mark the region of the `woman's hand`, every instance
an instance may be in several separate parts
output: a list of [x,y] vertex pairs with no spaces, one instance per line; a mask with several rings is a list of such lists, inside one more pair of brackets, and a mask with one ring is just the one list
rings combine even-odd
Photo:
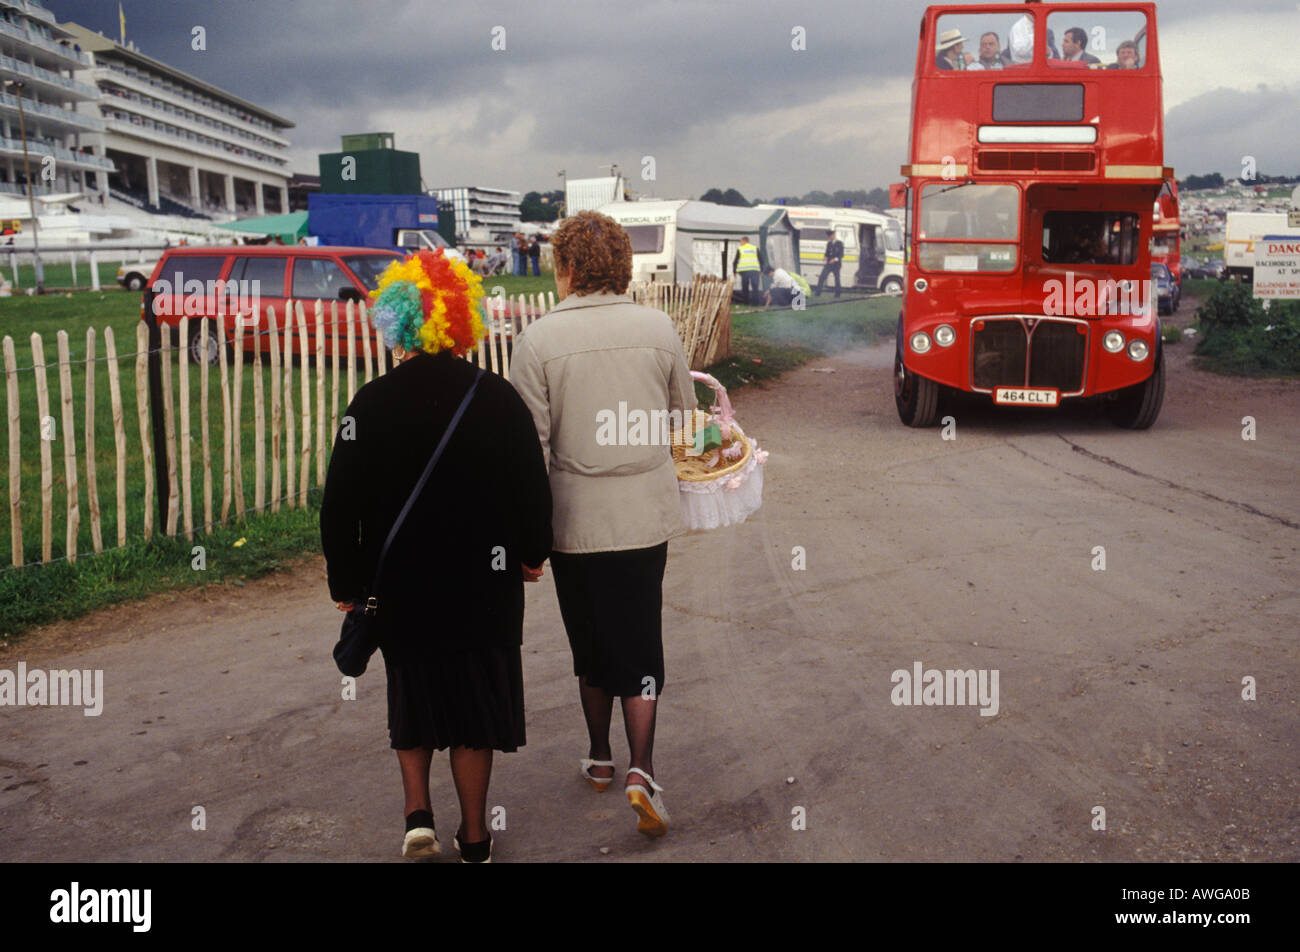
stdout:
[[351,601],[345,602],[337,602],[336,607],[339,611],[347,613],[352,611],[355,606],[355,602]]
[[534,568],[521,563],[524,581],[529,582],[537,582],[542,577],[543,573],[541,566]]

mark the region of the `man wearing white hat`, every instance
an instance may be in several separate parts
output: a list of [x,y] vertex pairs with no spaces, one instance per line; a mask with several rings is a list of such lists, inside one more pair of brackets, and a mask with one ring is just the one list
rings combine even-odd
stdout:
[[940,36],[936,53],[936,66],[942,70],[964,70],[973,60],[973,56],[963,53],[963,44],[966,38],[962,35],[960,30],[955,28],[944,31]]

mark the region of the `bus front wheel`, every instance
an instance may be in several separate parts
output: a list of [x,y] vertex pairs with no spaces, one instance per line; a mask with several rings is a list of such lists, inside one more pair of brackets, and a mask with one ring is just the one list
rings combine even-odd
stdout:
[[1124,428],[1139,430],[1151,427],[1159,415],[1163,401],[1165,389],[1165,377],[1162,354],[1158,353],[1152,374],[1143,382],[1120,391],[1107,407],[1110,418],[1117,425]]
[[937,420],[940,385],[936,382],[920,376],[907,369],[900,350],[896,355],[894,374],[895,401],[900,420],[907,426],[921,428],[932,426]]

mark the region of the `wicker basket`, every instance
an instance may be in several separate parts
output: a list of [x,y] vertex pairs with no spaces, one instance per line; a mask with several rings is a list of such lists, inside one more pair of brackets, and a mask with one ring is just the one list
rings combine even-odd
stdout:
[[[677,475],[684,520],[689,530],[696,531],[741,523],[761,505],[763,469],[767,454],[748,437],[735,421],[725,388],[711,375],[692,371],[692,377],[710,387],[717,396],[717,402],[707,414],[699,410],[694,411],[692,425],[673,432],[671,449]],[[715,422],[722,431],[723,446],[700,455],[687,454],[693,448],[695,432]]]

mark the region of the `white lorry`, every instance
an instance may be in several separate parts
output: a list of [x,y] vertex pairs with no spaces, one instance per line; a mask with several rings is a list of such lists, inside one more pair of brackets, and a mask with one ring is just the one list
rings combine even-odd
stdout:
[[1288,214],[1284,212],[1228,212],[1226,219],[1224,251],[1225,276],[1231,279],[1249,281],[1253,280],[1255,242],[1265,235],[1300,237],[1300,227],[1288,226]]

